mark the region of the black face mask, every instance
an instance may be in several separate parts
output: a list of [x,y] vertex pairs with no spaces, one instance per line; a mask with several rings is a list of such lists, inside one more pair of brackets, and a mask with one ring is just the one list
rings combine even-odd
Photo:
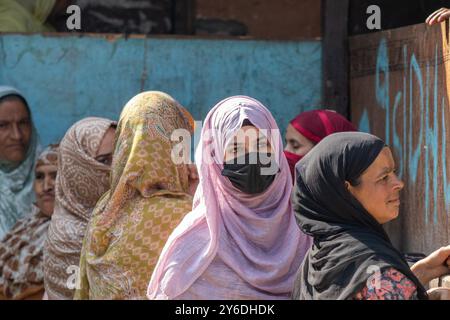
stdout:
[[[256,194],[264,192],[272,183],[274,181],[276,174],[269,175],[265,174],[261,174],[261,168],[271,168],[271,161],[267,164],[262,164],[259,157],[259,154],[252,154],[250,153],[238,158],[233,159],[227,163],[224,163],[224,168],[222,171],[222,175],[227,177],[234,186],[243,192],[249,194]],[[244,162],[242,158],[245,158],[245,163],[241,164],[240,163]],[[253,162],[257,163],[249,163],[251,158]],[[268,154],[268,158],[272,155]]]

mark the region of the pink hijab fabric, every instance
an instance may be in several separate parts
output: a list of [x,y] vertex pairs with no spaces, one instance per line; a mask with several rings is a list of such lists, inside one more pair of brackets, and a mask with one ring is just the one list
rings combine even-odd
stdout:
[[[240,288],[250,294],[245,295],[250,299],[289,299],[293,288],[296,273],[306,253],[311,245],[311,239],[300,231],[295,221],[290,199],[292,184],[288,163],[283,154],[283,145],[276,122],[268,109],[255,99],[244,96],[234,96],[221,101],[208,113],[202,129],[201,140],[195,155],[200,181],[194,197],[193,209],[173,232],[167,242],[152,275],[147,292],[148,299],[176,299],[191,288],[196,281],[203,281],[201,288],[206,289],[194,294],[195,298],[208,299],[235,299],[241,295],[233,293],[233,279],[238,279]],[[222,175],[224,150],[246,118],[257,128],[272,130],[267,132],[267,138],[271,145],[275,160],[280,168],[274,181],[266,191],[257,195],[246,194],[234,187],[228,179]],[[214,271],[215,277],[228,277],[218,282],[229,284],[231,293],[227,296],[216,294],[215,282],[211,281],[205,286],[205,273],[210,266]],[[218,272],[217,264],[222,271]]]

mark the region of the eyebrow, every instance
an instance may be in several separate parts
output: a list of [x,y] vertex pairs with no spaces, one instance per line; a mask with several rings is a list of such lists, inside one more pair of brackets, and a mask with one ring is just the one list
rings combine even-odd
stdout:
[[395,170],[394,169],[393,167],[384,167],[382,172],[377,176],[377,179],[380,178],[386,174],[391,172]]
[[31,121],[31,118],[28,116],[21,118],[16,121],[15,120],[7,119],[0,119],[0,122],[3,123],[19,122],[24,121]]
[[97,158],[111,155],[114,153],[112,152],[108,153],[102,154],[96,156],[95,158]]
[[[233,144],[230,144],[228,148],[231,148],[244,145],[246,144],[242,142],[237,142],[242,140],[238,140],[235,136],[233,139]],[[257,137],[256,141],[258,144],[263,143],[265,142],[269,144],[270,147],[270,144],[268,140],[267,136],[263,135]]]
[[36,176],[38,174],[50,174],[57,173],[57,169],[56,168],[53,170],[45,171],[39,170],[41,169],[36,169],[35,172]]

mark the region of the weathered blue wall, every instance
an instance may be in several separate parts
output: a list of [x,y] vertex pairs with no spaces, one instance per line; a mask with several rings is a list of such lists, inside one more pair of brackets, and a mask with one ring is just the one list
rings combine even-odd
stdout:
[[261,100],[272,112],[283,131],[289,120],[299,112],[319,106],[321,99],[321,43],[317,41],[285,42],[269,41],[182,39],[175,38],[125,39],[121,37],[109,38],[102,36],[78,36],[4,35],[0,37],[0,84],[14,85],[23,91],[29,101],[43,144],[58,141],[74,121],[92,115],[117,119],[124,104],[133,96],[142,90],[159,90],[167,92],[189,109],[197,120],[203,119],[210,108],[221,99],[231,95],[246,94]]

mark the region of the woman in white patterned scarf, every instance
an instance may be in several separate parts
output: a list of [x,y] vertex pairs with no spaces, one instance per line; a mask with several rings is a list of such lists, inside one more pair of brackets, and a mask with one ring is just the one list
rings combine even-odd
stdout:
[[114,144],[115,122],[107,119],[91,117],[79,121],[72,126],[61,141],[59,149],[58,176],[56,182],[56,193],[55,208],[48,231],[47,240],[44,247],[44,282],[47,298],[51,300],[72,300],[75,290],[75,283],[82,245],[87,225],[91,216],[92,211],[100,197],[109,189],[110,184],[109,175]]

